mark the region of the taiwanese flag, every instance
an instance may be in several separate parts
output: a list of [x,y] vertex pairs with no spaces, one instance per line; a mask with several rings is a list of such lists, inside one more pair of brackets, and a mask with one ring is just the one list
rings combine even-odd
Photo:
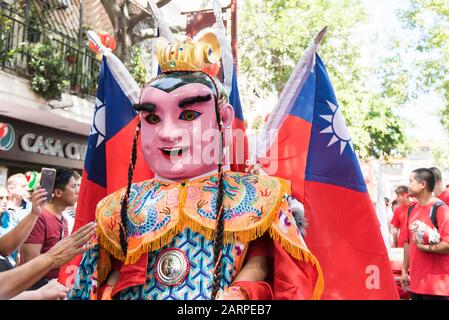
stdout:
[[306,63],[308,70],[304,75],[302,85],[291,100],[291,105],[280,126],[278,136],[267,155],[271,170],[270,175],[275,175],[292,181],[293,195],[304,204],[308,227],[306,231],[305,242],[320,262],[324,275],[324,288],[323,299],[399,299],[390,265],[387,252],[380,230],[380,225],[373,205],[368,193],[355,151],[340,108],[324,65],[319,56],[313,51]]
[[233,71],[231,91],[229,95],[229,102],[232,106],[234,110],[235,116],[233,126],[233,145],[232,162],[231,169],[234,171],[245,172],[246,166],[246,162],[248,158],[248,144],[243,114],[243,110],[241,105],[238,86],[237,81],[236,69],[234,65]]
[[[104,56],[100,72],[92,127],[88,139],[88,145],[76,211],[74,227],[74,231],[89,222],[95,220],[95,211],[97,203],[107,195],[127,185],[128,166],[130,161],[133,140],[137,124],[138,117],[133,105],[130,91],[140,91],[137,85],[121,63],[114,55]],[[138,139],[138,153],[133,182],[145,180],[154,176],[144,159],[141,150],[140,139]],[[59,282],[70,288],[76,275],[77,268],[81,259],[80,255],[63,267],[59,274]]]

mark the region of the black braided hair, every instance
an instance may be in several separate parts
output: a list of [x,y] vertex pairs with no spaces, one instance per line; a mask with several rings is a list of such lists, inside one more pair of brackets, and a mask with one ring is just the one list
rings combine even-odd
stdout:
[[[214,255],[214,266],[215,266],[213,279],[212,294],[212,299],[215,299],[221,285],[222,275],[222,262],[221,255],[223,247],[224,221],[223,207],[224,193],[222,162],[220,158],[218,165],[218,183],[217,206],[217,214],[216,218],[217,220],[213,251]],[[221,131],[221,127],[219,124],[221,139],[223,142],[223,134]],[[220,155],[220,157],[222,153],[222,149]]]
[[212,290],[211,299],[215,300],[218,292],[221,286],[221,281],[223,276],[222,271],[222,256],[224,232],[224,219],[223,208],[224,194],[223,171],[223,159],[224,135],[222,125],[222,121],[219,108],[221,101],[220,92],[215,81],[210,75],[206,74],[212,81],[216,87],[217,97],[215,101],[215,108],[217,123],[220,135],[219,145],[218,172],[218,184],[216,216],[216,230],[213,249],[214,259],[214,269]]
[[123,253],[126,259],[128,244],[127,239],[126,232],[127,234],[126,228],[127,216],[128,200],[130,192],[133,175],[137,158],[137,143],[141,127],[141,123],[139,119],[136,129],[135,135],[133,141],[132,151],[131,156],[131,161],[128,168],[128,176],[127,187],[126,192],[121,201],[121,207],[120,214],[121,218],[120,231],[120,245]]

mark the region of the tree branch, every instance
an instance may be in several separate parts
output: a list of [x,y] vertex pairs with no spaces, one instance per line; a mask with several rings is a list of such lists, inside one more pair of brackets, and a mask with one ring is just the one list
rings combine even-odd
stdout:
[[115,32],[116,32],[120,29],[119,20],[119,16],[121,13],[121,9],[117,2],[113,0],[101,0],[101,2],[110,19],[113,26]]
[[133,32],[132,38],[132,42],[133,44],[137,44],[142,41],[148,39],[157,37],[155,35],[154,29],[143,29],[145,30],[141,30],[138,34],[134,33]]
[[[138,14],[134,15],[129,19],[128,26],[131,29],[135,27],[139,22],[147,18],[152,17],[151,15],[144,11],[143,11]],[[149,24],[153,25],[153,22],[151,18],[151,23]]]

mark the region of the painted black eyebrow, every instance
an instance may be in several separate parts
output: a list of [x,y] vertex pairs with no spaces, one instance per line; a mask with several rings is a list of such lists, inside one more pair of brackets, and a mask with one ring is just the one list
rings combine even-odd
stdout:
[[196,103],[209,101],[210,100],[212,99],[211,94],[206,94],[208,95],[200,96],[196,96],[187,98],[180,101],[178,105],[180,109],[181,108],[184,108],[190,105],[192,105]]
[[152,103],[141,103],[143,104],[136,103],[138,104],[134,104],[133,106],[136,111],[143,111],[150,112],[154,112],[156,108],[156,105]]

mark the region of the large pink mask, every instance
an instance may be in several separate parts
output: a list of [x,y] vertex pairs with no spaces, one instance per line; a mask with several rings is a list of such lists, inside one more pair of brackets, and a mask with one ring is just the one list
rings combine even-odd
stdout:
[[[140,104],[146,107],[140,112],[141,124],[141,135],[143,154],[154,173],[161,177],[173,180],[178,180],[197,176],[217,169],[220,146],[220,139],[215,110],[215,96],[209,87],[200,83],[188,83],[168,92],[149,86],[144,89],[141,95]],[[234,117],[233,109],[228,103],[222,103],[219,110],[224,128],[231,128]],[[229,148],[228,138],[223,147]]]

